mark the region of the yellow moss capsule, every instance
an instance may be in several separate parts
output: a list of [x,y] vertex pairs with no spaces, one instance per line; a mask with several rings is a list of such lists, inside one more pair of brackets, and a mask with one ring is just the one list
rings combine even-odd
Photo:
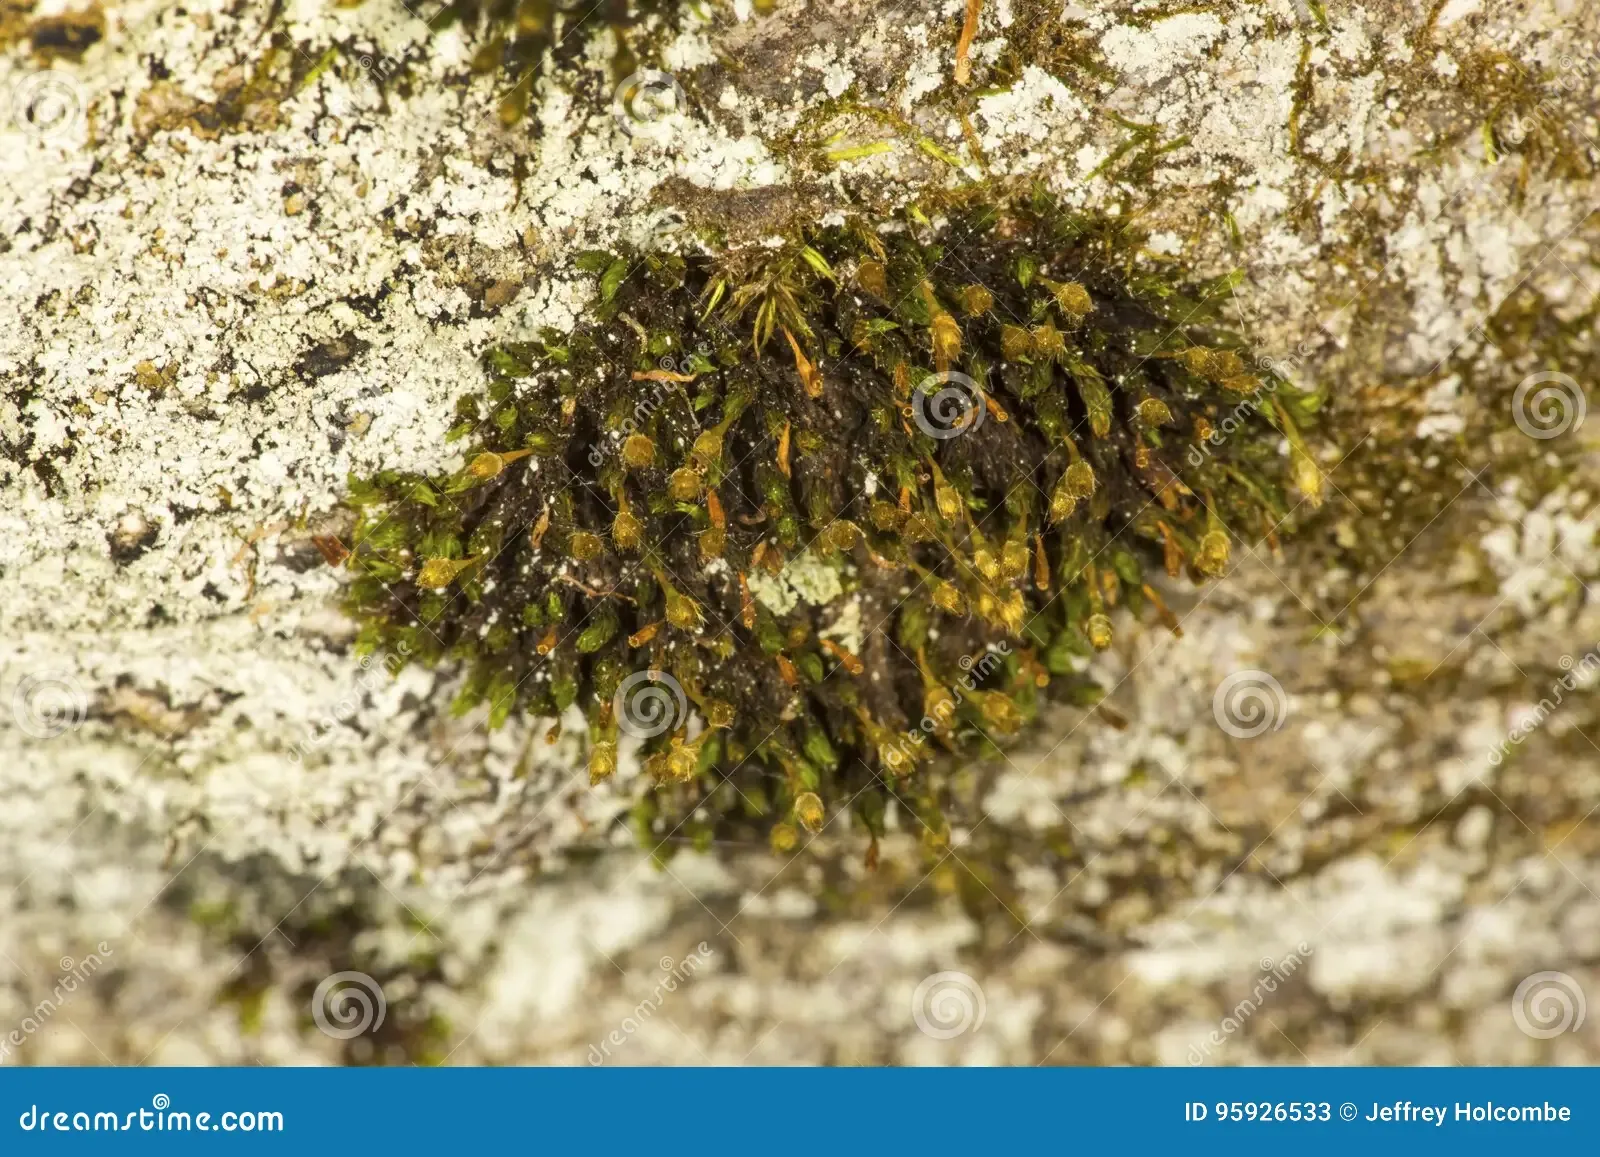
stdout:
[[706,710],[708,722],[712,728],[723,729],[731,727],[736,717],[735,707],[725,701],[715,700],[708,704]]
[[934,490],[936,506],[941,517],[948,521],[956,521],[964,505],[959,494],[935,465],[934,470]]
[[1111,645],[1113,638],[1113,632],[1111,620],[1104,613],[1097,613],[1090,616],[1086,624],[1085,630],[1091,645],[1097,650],[1104,650]]
[[973,284],[965,287],[960,291],[961,308],[968,316],[979,316],[989,312],[994,303],[993,294],[982,285]]
[[1096,487],[1096,479],[1093,469],[1087,462],[1080,460],[1070,464],[1065,473],[1064,480],[1069,493],[1076,499],[1087,499],[1094,494]]
[[1166,425],[1172,422],[1171,411],[1165,402],[1153,397],[1146,397],[1139,402],[1136,408],[1141,421],[1147,426],[1154,427]]
[[1195,567],[1202,574],[1208,577],[1217,577],[1225,571],[1230,556],[1230,544],[1227,536],[1222,530],[1214,529],[1204,534],[1200,540],[1198,552],[1194,560]]
[[933,356],[936,370],[944,373],[960,355],[961,347],[961,330],[953,316],[947,312],[941,312],[934,315],[931,322]]
[[702,484],[702,476],[690,467],[681,467],[670,475],[668,483],[668,496],[676,501],[693,501],[700,495]]
[[1093,300],[1085,287],[1075,281],[1053,286],[1057,300],[1063,310],[1074,319],[1082,318],[1094,309]]
[[653,441],[644,434],[635,433],[626,438],[622,447],[621,455],[624,465],[631,469],[641,469],[650,467],[654,463],[655,451]]
[[941,609],[953,614],[963,614],[966,609],[965,600],[959,588],[947,580],[936,580],[932,588],[930,597],[935,605]]
[[1034,339],[1027,329],[1010,324],[1002,326],[1001,337],[1002,356],[1006,361],[1017,362],[1029,360],[1034,351]]
[[667,776],[677,782],[689,782],[693,778],[698,761],[699,750],[697,745],[687,744],[675,744],[668,754],[666,764]]
[[588,766],[591,785],[598,784],[612,776],[617,769],[617,744],[611,741],[600,741],[591,748]]
[[1238,354],[1231,350],[1211,351],[1206,369],[1207,375],[1213,379],[1221,382],[1242,377],[1247,373],[1247,367]]
[[871,260],[864,260],[858,264],[856,279],[858,285],[865,291],[881,299],[888,297],[888,285],[886,268],[882,262]]
[[568,549],[571,557],[579,561],[588,561],[599,556],[603,550],[603,544],[598,535],[585,531],[575,531],[568,540]]
[[980,547],[973,553],[973,565],[986,580],[992,582],[998,579],[1000,572],[1000,566],[992,551],[985,547]]
[[644,529],[642,521],[627,510],[622,510],[617,514],[612,527],[613,540],[619,550],[631,551],[639,545]]
[[854,522],[846,519],[838,519],[829,525],[823,533],[823,544],[830,549],[840,551],[849,551],[855,544],[861,532]]
[[798,832],[792,825],[785,823],[779,823],[774,826],[770,834],[770,844],[774,852],[781,854],[786,853],[794,849],[798,842]]
[[476,558],[460,559],[434,558],[426,561],[420,570],[415,584],[421,587],[435,589],[441,589],[449,586],[461,572],[475,562]]
[[696,468],[703,472],[707,471],[720,459],[723,442],[723,430],[714,427],[703,431],[697,436],[691,451],[691,458]]
[[703,622],[701,610],[695,600],[671,588],[666,589],[666,616],[669,623],[680,630],[691,631],[698,630]]
[[825,809],[819,796],[813,792],[804,792],[794,802],[794,816],[807,830],[813,834],[820,830],[825,816]]
[[1323,475],[1316,463],[1310,456],[1291,447],[1291,468],[1294,484],[1313,507],[1320,507],[1323,499]]
[[1013,636],[1021,636],[1026,616],[1026,606],[1021,591],[1013,589],[999,609],[996,618]]
[[999,692],[991,692],[983,695],[980,707],[985,721],[998,730],[1009,733],[1020,730],[1025,721],[1021,712],[1009,697]]
[[1026,574],[1029,566],[1029,553],[1025,540],[1011,539],[1006,542],[1002,549],[1000,564],[1002,574],[1008,579],[1018,578]]
[[1056,486],[1050,498],[1049,513],[1049,521],[1053,525],[1070,516],[1076,508],[1078,498],[1074,495],[1065,475]]
[[1065,353],[1065,344],[1063,336],[1056,326],[1048,322],[1034,328],[1032,335],[1033,348],[1041,357],[1062,357]]

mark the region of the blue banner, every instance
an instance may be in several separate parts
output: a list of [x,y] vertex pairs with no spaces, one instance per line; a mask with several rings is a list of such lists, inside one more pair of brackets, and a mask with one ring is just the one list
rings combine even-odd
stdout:
[[1177,1152],[1257,1152],[1265,1144],[1296,1153],[1414,1153],[1419,1146],[1458,1153],[1503,1152],[1507,1146],[1537,1146],[1540,1153],[1594,1152],[1600,1133],[1593,1069],[1030,1069],[1026,1070],[260,1069],[42,1069],[0,1068],[0,1153],[42,1153],[65,1148],[99,1153],[238,1148],[304,1153],[400,1152],[490,1144],[564,1154],[666,1145],[700,1154],[889,1154],[1024,1144],[1054,1153],[1132,1144],[1134,1154],[1171,1144]]

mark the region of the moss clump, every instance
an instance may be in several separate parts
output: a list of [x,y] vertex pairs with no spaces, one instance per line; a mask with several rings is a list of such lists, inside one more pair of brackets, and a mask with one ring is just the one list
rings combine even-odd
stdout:
[[586,49],[591,34],[608,29],[613,33],[615,46],[611,67],[616,80],[638,69],[643,46],[634,43],[637,28],[655,21],[668,20],[695,6],[688,0],[451,0],[430,23],[437,29],[458,23],[478,38],[471,66],[479,74],[500,73],[511,82],[500,102],[500,118],[509,125],[523,119],[534,86],[532,82],[549,53],[558,65],[574,62]]
[[1287,510],[1288,479],[1314,500],[1322,483],[1297,430],[1314,408],[1215,322],[1228,282],[1181,289],[1136,267],[1137,240],[1116,224],[1075,216],[1041,196],[1020,204],[968,204],[937,227],[920,215],[797,232],[782,248],[711,258],[591,253],[580,262],[598,278],[598,304],[577,331],[490,353],[488,397],[464,402],[455,436],[472,441],[463,469],[445,478],[387,472],[352,485],[359,510],[349,605],[364,622],[362,646],[465,667],[459,710],[487,703],[493,725],[517,710],[555,718],[577,705],[589,720],[594,779],[614,773],[620,731],[644,738],[645,767],[656,784],[637,812],[643,838],[711,838],[759,822],[781,849],[849,807],[875,839],[891,797],[918,815],[934,841],[945,832],[930,755],[1015,734],[1035,712],[1043,689],[1093,701],[1081,659],[1111,642],[1113,607],[1164,609],[1144,574],[1151,563],[1199,582],[1225,571],[1235,539],[1270,537]]

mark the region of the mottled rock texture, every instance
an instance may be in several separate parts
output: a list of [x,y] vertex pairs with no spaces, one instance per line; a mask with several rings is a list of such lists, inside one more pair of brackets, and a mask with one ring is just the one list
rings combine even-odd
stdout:
[[[676,112],[618,113],[615,37],[583,29],[524,76],[472,67],[487,33],[394,3],[114,3],[94,8],[0,6],[0,856],[0,1029],[8,1062],[1502,1063],[1600,1061],[1600,1030],[1518,987],[1546,971],[1569,1000],[1600,992],[1600,750],[1590,683],[1600,666],[1595,426],[1582,409],[1598,365],[1600,10],[1579,0],[985,1],[966,88],[951,81],[965,3],[717,2],[628,31],[628,53],[682,85]],[[544,722],[449,717],[450,671],[389,673],[355,658],[319,536],[340,534],[346,474],[456,465],[444,435],[488,345],[572,324],[595,292],[572,258],[620,242],[674,246],[712,226],[733,246],[854,206],[891,208],[973,179],[1048,186],[1070,205],[1138,216],[1152,238],[1140,260],[1188,279],[1241,270],[1240,326],[1287,374],[1329,394],[1325,504],[1282,549],[1241,550],[1220,582],[1165,591],[1183,633],[1125,618],[1092,670],[1111,694],[1094,712],[1061,708],[1006,754],[961,770],[952,846],[929,853],[907,831],[885,842],[875,872],[843,820],[790,857],[735,845],[649,860],[621,820],[642,784],[636,768],[591,791],[576,732],[549,746]],[[327,1032],[325,977],[362,972],[384,996],[383,1022],[349,1039]],[[91,980],[60,988],[94,954]]]

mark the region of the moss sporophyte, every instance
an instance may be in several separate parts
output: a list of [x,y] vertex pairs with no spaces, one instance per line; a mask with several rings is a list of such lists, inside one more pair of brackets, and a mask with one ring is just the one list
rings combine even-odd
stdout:
[[1300,433],[1317,404],[1251,357],[1219,322],[1228,280],[1182,288],[1140,268],[1123,224],[1072,215],[1040,195],[1018,203],[953,208],[937,228],[921,215],[808,230],[756,255],[584,254],[579,264],[597,277],[597,305],[575,331],[491,351],[487,395],[463,402],[453,436],[469,442],[465,467],[444,478],[389,472],[351,484],[358,509],[348,604],[363,624],[361,647],[464,668],[457,710],[486,705],[492,727],[515,711],[558,719],[576,704],[588,719],[591,778],[614,774],[621,734],[637,736],[652,784],[635,813],[642,839],[711,838],[760,823],[780,849],[848,810],[876,841],[891,797],[944,839],[935,751],[966,751],[1017,734],[1048,694],[1093,702],[1083,657],[1111,644],[1115,606],[1171,618],[1145,574],[1153,566],[1200,583],[1225,571],[1235,542],[1270,539],[1298,501],[1318,502],[1322,480]]

